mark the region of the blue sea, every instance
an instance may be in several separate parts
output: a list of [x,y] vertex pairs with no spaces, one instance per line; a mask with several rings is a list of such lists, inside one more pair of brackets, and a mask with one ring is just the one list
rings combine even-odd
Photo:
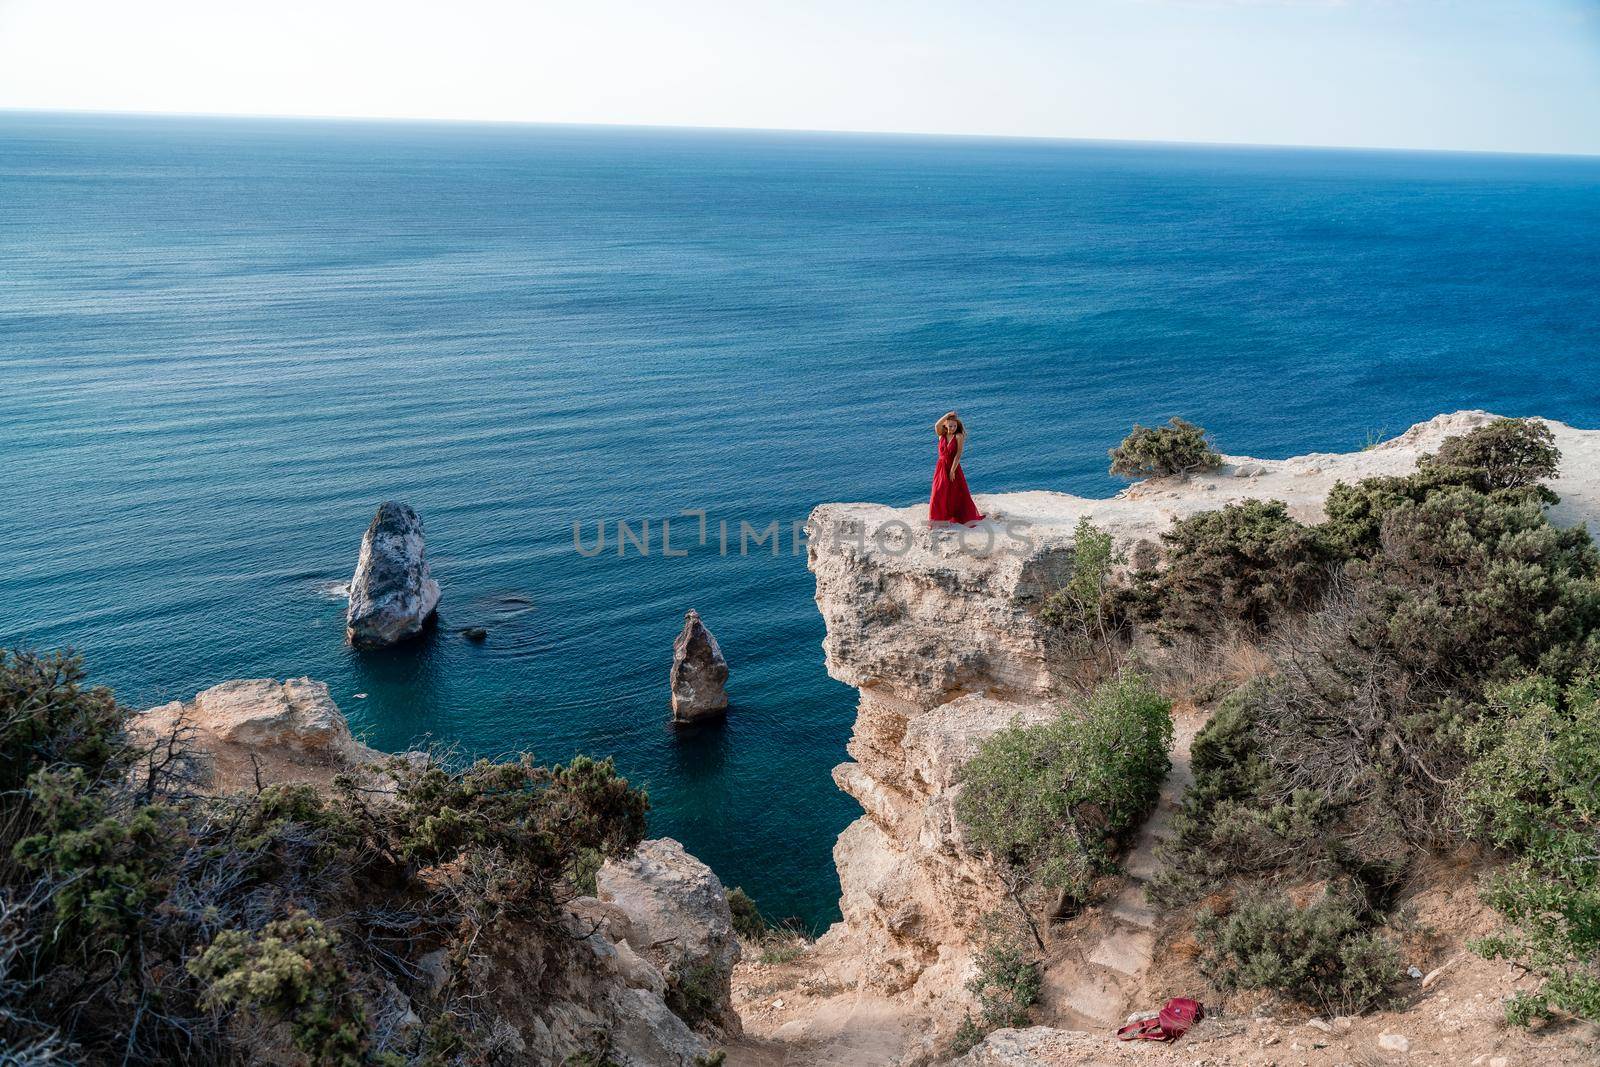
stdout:
[[[0,643],[75,647],[128,704],[147,707],[234,677],[309,675],[326,681],[359,732],[388,750],[431,739],[473,754],[607,754],[652,796],[651,833],[676,837],[773,914],[822,924],[837,915],[831,843],[858,811],[830,782],[854,721],[854,692],[825,676],[811,582],[791,526],[825,500],[916,501],[928,492],[935,416],[958,406],[972,434],[965,462],[974,489],[1111,493],[1104,452],[1133,424],[1180,414],[1208,426],[1222,449],[1262,456],[1352,448],[1440,412],[1473,406],[1600,425],[1600,159],[649,129],[204,119],[0,113]],[[344,646],[339,594],[373,510],[393,497],[421,512],[443,598],[439,631],[414,646],[365,656]],[[666,725],[671,644],[687,607],[700,610],[732,665],[727,725],[677,734]],[[651,555],[616,555],[616,521],[651,527]],[[778,524],[781,540],[738,554],[739,523]],[[574,551],[574,522],[589,549],[603,521],[607,551],[591,558]],[[482,646],[456,634],[467,624],[489,628]],[[661,524],[671,519],[674,552],[661,555]]]

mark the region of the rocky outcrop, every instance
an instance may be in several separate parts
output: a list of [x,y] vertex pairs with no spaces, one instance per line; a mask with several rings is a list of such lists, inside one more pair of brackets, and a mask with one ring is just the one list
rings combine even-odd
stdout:
[[545,963],[538,958],[539,935],[531,930],[519,946],[502,941],[491,950],[491,964],[502,980],[493,984],[505,992],[502,1017],[514,1023],[522,1044],[510,1062],[533,1065],[602,1062],[624,1067],[694,1067],[710,1058],[714,1049],[706,1037],[693,1031],[666,1003],[667,985],[660,971],[612,933],[613,924],[626,925],[627,915],[596,916],[595,907],[605,907],[593,898],[580,898],[564,921],[566,936],[577,943],[579,951],[547,995],[529,999],[524,991],[536,987]]
[[954,811],[958,770],[975,753],[981,741],[1012,722],[1039,722],[1055,714],[1047,702],[1004,699],[981,693],[968,694],[927,709],[875,687],[861,692],[856,728],[848,749],[853,760],[834,769],[835,782],[859,801],[866,813],[839,836],[833,855],[841,877],[841,922],[822,938],[822,949],[838,960],[842,970],[876,992],[901,993],[918,986],[926,996],[940,996],[960,987],[967,931],[976,928],[980,914],[1000,904],[1000,888],[963,847]]
[[[729,981],[741,953],[724,887],[714,873],[672,838],[644,841],[631,857],[607,861],[595,880],[600,904],[609,906],[600,913],[620,952],[625,946],[636,959],[658,971],[669,1003],[684,1003],[692,1016],[700,1016],[720,1034],[733,1035],[739,1033],[739,1020],[731,1005]],[[642,971],[638,963],[630,963],[633,970]]]
[[[673,840],[644,841],[632,857],[608,863],[598,877],[607,901],[583,897],[571,904],[554,939],[545,925],[508,922],[472,956],[487,992],[481,1006],[509,1063],[536,1065],[603,1060],[619,1067],[693,1067],[714,1052],[707,1036],[695,1033],[669,1005],[682,983],[692,979],[710,1007],[714,1035],[737,1035],[740,1023],[728,1000],[729,974],[739,955],[725,894],[714,874]],[[133,728],[148,741],[172,738],[216,793],[254,790],[258,784],[299,781],[326,788],[339,773],[370,773],[368,797],[375,801],[394,784],[380,773],[386,757],[357,741],[324,683],[303,678],[226,681],[190,699],[158,706],[134,718]],[[453,963],[443,950],[423,954],[414,962],[435,995],[447,985]]]
[[[1189,477],[1139,483],[1106,500],[1039,491],[982,496],[978,505],[991,518],[971,529],[927,527],[923,505],[900,509],[874,504],[827,504],[814,510],[808,524],[808,563],[816,578],[816,601],[827,627],[824,653],[829,674],[861,691],[848,762],[834,771],[836,783],[860,802],[864,815],[843,832],[835,848],[843,917],[818,946],[834,959],[859,961],[853,977],[876,991],[927,1001],[959,990],[975,918],[999,901],[999,887],[964,852],[952,813],[961,767],[982,739],[1013,720],[1036,721],[1056,712],[1062,656],[1037,618],[1036,606],[1070,576],[1075,525],[1085,517],[1109,534],[1130,561],[1159,556],[1159,534],[1179,518],[1247,499],[1281,499],[1303,522],[1321,521],[1325,496],[1336,482],[1412,471],[1420,454],[1437,450],[1443,440],[1493,420],[1489,413],[1468,411],[1437,417],[1369,450],[1272,460],[1227,456],[1219,469]],[[1563,499],[1551,515],[1560,524],[1600,518],[1600,433],[1550,423],[1564,462],[1552,487]]]
[[684,625],[674,644],[674,659],[670,674],[672,718],[675,722],[686,723],[719,716],[727,710],[728,700],[725,686],[728,676],[728,666],[717,642],[693,608],[686,612]]
[[187,702],[174,702],[148,710],[143,721],[151,729],[184,721],[220,741],[246,745],[265,750],[285,750],[308,755],[322,755],[337,761],[365,758],[376,753],[355,741],[345,719],[324,683],[305,677],[280,681],[273,679],[230,680],[203,691]]
[[190,701],[176,701],[149,709],[134,720],[135,729],[150,739],[179,738],[197,766],[202,779],[224,791],[249,787],[259,775],[261,781],[324,781],[343,771],[375,763],[384,757],[356,740],[325,683],[306,678],[286,680],[258,679],[228,681],[198,693]]
[[385,647],[419,634],[434,614],[440,597],[440,586],[431,578],[426,560],[423,526],[415,511],[403,503],[391,501],[381,504],[363,538],[357,565],[350,587],[346,637],[355,647],[366,649]]
[[965,1055],[954,1061],[952,1067],[1052,1067],[1071,1064],[1075,1067],[1090,1067],[1117,1062],[1110,1056],[1103,1036],[1079,1031],[1068,1031],[1039,1026],[1022,1029],[1002,1029],[993,1032]]

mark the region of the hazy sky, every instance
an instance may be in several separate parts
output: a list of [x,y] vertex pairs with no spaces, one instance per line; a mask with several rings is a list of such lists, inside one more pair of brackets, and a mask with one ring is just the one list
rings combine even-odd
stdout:
[[1600,0],[693,0],[271,0],[0,0],[0,107],[372,116],[959,133],[1600,153]]

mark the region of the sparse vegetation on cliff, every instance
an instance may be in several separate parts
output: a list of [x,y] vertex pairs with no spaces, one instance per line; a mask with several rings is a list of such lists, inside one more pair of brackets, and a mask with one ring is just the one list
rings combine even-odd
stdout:
[[1060,648],[1059,662],[1072,664],[1076,671],[1071,683],[1091,689],[1097,680],[1118,668],[1127,643],[1130,627],[1129,598],[1115,580],[1115,569],[1122,561],[1110,535],[1083,518],[1075,527],[1072,571],[1067,581],[1040,604],[1039,616]]
[[1165,427],[1147,427],[1136,424],[1126,438],[1116,447],[1109,450],[1110,474],[1133,479],[1179,476],[1217,468],[1222,463],[1221,456],[1210,446],[1205,429],[1174,416]]
[[[384,785],[341,778],[337,800],[304,786],[272,786],[242,797],[210,797],[194,790],[181,736],[141,745],[127,730],[129,715],[107,690],[85,686],[82,664],[67,656],[0,652],[0,898],[0,1046],[21,1052],[16,1062],[191,1064],[290,1062],[337,1065],[478,1063],[498,1031],[482,1014],[487,974],[482,944],[510,936],[538,960],[527,995],[559,982],[578,954],[560,907],[592,874],[596,859],[629,851],[642,837],[646,801],[605,763],[583,759],[551,768],[524,760],[454,770],[438,763],[391,762]],[[436,985],[417,960],[440,949],[445,962]]]
[[[1192,747],[1195,775],[1154,893],[1169,906],[1217,893],[1232,904],[1200,924],[1207,970],[1226,986],[1270,988],[1318,1006],[1366,1007],[1379,999],[1389,957],[1377,939],[1406,869],[1424,851],[1449,848],[1460,829],[1505,852],[1513,866],[1489,885],[1486,898],[1512,921],[1507,933],[1484,941],[1482,951],[1517,960],[1547,978],[1543,988],[1512,1005],[1517,1020],[1557,1010],[1600,1019],[1600,977],[1594,969],[1597,830],[1593,768],[1600,755],[1592,679],[1600,660],[1600,555],[1584,529],[1558,529],[1545,514],[1554,496],[1540,484],[1558,464],[1548,430],[1536,422],[1499,420],[1448,442],[1413,475],[1373,479],[1334,490],[1322,527],[1299,527],[1255,508],[1276,533],[1242,538],[1264,552],[1204,551],[1204,567],[1192,563],[1194,536],[1172,539],[1174,573],[1151,578],[1159,604],[1176,603],[1186,630],[1205,633],[1204,602],[1245,607],[1212,616],[1273,629],[1271,671],[1228,698]],[[1227,545],[1245,516],[1211,512],[1178,525]],[[1324,902],[1296,910],[1277,889],[1316,883],[1328,887]],[[1285,962],[1316,959],[1308,971]]]
[[769,931],[769,925],[754,901],[743,888],[737,886],[726,891],[726,896],[732,918],[733,929],[739,937],[753,941],[758,941]]
[[975,957],[973,974],[966,986],[977,1002],[978,1014],[965,1016],[954,1037],[952,1052],[964,1053],[976,1045],[989,1033],[997,1029],[1030,1026],[1031,1010],[1038,1001],[1042,990],[1042,975],[1038,961],[1030,957],[1027,945],[1015,922],[994,914],[985,915],[984,932]]
[[752,950],[761,963],[771,965],[789,964],[804,955],[812,939],[800,923],[794,920],[773,924],[760,912],[754,900],[739,886],[726,892],[733,928],[748,952]]
[[962,771],[963,786],[955,809],[969,843],[993,860],[1005,879],[1008,894],[1039,939],[1035,918],[1043,892],[1056,895],[1048,910],[1053,915],[1084,901],[1094,877],[1112,869],[1120,839],[1148,812],[1169,766],[1168,751],[1172,740],[1171,705],[1142,677],[1131,674],[1102,683],[1089,697],[1062,711],[1055,720],[1034,726],[1012,725],[989,738]]

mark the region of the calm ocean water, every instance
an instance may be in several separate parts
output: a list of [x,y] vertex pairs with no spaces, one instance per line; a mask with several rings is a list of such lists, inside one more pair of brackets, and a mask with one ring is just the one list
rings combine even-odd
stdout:
[[[861,499],[908,503],[926,495],[936,415],[959,405],[973,434],[966,463],[975,492],[1038,487],[1106,494],[1104,451],[1134,422],[1182,414],[1208,426],[1224,449],[1266,456],[1351,447],[1442,411],[1473,405],[1600,426],[1600,160],[685,131],[0,114],[0,642],[81,648],[95,676],[141,707],[234,677],[310,675],[327,681],[357,728],[387,749],[431,737],[476,753],[608,754],[653,797],[652,833],[674,835],[773,913],[823,922],[837,914],[831,843],[857,810],[829,781],[853,722],[854,693],[824,675],[812,584],[788,531],[816,502]],[[343,646],[338,597],[373,508],[395,496],[424,515],[445,627],[424,644],[361,656]],[[726,726],[676,736],[666,727],[666,675],[673,638],[686,607],[698,607],[730,658],[733,707]],[[572,523],[652,519],[653,556],[583,558],[572,549]],[[661,559],[658,523],[686,508],[707,510],[713,543]],[[782,554],[737,556],[738,521],[782,526]],[[717,520],[734,524],[734,556],[716,552]],[[453,627],[487,625],[488,644],[468,645]]]

